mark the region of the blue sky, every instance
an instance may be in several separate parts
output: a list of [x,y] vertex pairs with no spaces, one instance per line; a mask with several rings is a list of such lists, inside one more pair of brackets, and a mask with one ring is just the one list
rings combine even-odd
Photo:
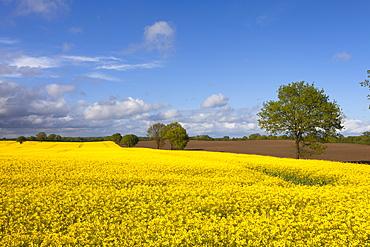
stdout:
[[32,136],[41,131],[68,136],[104,136],[116,133],[144,136],[149,126],[155,123],[180,122],[191,136],[205,134],[215,137],[241,137],[256,133],[265,133],[257,126],[257,115],[263,102],[276,99],[279,86],[298,81],[312,82],[338,103],[347,117],[342,135],[357,135],[370,130],[370,112],[367,99],[368,90],[358,84],[367,77],[366,71],[370,68],[369,1],[199,1],[144,1],[0,0],[0,137]]

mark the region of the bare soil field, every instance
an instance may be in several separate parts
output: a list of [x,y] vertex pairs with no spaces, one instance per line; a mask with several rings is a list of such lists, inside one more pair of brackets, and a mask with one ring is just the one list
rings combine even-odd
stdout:
[[[208,151],[225,152],[236,153],[253,154],[271,156],[277,157],[294,158],[294,142],[289,140],[257,140],[235,141],[202,141],[190,140],[185,150],[202,151]],[[370,146],[357,144],[337,143],[324,144],[328,147],[322,155],[308,157],[312,159],[329,160],[346,162],[365,163],[370,164]],[[155,143],[152,141],[141,141],[135,147],[155,148]],[[164,148],[165,150],[171,148],[167,142]]]

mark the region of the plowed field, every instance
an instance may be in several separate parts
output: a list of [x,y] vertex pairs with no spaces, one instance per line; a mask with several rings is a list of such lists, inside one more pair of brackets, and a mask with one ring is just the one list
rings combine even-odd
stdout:
[[[289,140],[258,140],[236,141],[198,141],[190,140],[185,150],[213,151],[250,154],[254,154],[278,157],[283,157],[294,158],[294,142]],[[370,164],[370,146],[357,144],[335,143],[329,143],[325,145],[328,147],[323,155],[311,156],[310,159],[330,160],[335,161],[367,163]],[[138,143],[137,147],[155,148],[155,145],[153,141],[142,141]],[[167,142],[164,149],[169,149],[169,145]]]

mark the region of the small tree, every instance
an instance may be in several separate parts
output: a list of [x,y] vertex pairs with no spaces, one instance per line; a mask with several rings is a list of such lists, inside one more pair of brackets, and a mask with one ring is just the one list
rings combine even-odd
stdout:
[[163,132],[161,132],[165,126],[166,125],[162,123],[158,123],[149,127],[149,128],[147,131],[147,136],[153,139],[156,145],[156,148],[159,149],[163,147],[165,143],[165,138],[164,140]]
[[[323,153],[326,147],[320,144],[329,136],[337,136],[336,131],[343,129],[342,123],[344,116],[336,102],[330,102],[328,96],[324,94],[324,91],[317,89],[313,85],[303,82],[296,82],[283,86],[278,89],[278,101],[272,101],[264,102],[261,111],[257,114],[260,118],[258,121],[260,127],[273,134],[283,133],[288,134],[295,139],[296,158]],[[304,149],[308,146],[309,150]]]
[[[370,83],[369,79],[365,79],[362,83],[361,81],[360,84],[361,86],[369,88],[370,91]],[[370,70],[367,70],[368,78],[370,78]],[[367,95],[368,100],[370,100],[370,95]],[[369,104],[369,108],[370,110],[370,106]]]
[[42,141],[47,139],[47,136],[45,132],[38,132],[40,133],[36,134],[36,140],[40,141],[41,143]]
[[127,147],[132,147],[136,145],[139,141],[139,139],[136,135],[132,134],[128,134],[130,135],[126,135],[122,137],[121,142],[122,143]]
[[161,133],[165,138],[165,139],[169,141],[171,146],[171,150],[177,149],[184,150],[189,140],[189,137],[186,131],[181,125],[181,124],[177,122],[166,125],[162,130]]
[[117,143],[121,142],[122,136],[120,133],[117,133],[113,134],[114,135],[108,137],[107,139],[116,143]]
[[27,141],[27,138],[23,136],[20,136],[15,140],[21,144],[26,141]]

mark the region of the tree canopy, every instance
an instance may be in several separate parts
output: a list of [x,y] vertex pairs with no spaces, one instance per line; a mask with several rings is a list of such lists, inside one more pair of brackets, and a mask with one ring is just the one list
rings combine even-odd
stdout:
[[182,126],[180,123],[176,122],[166,125],[160,132],[160,134],[166,139],[164,140],[168,140],[171,146],[171,150],[181,150],[185,149],[186,146],[189,140],[189,137],[186,131]]
[[[278,100],[264,102],[261,111],[257,115],[261,118],[257,121],[260,127],[273,134],[288,134],[295,140],[296,156],[298,158],[309,155],[322,153],[326,147],[320,144],[329,136],[337,136],[337,131],[344,128],[342,124],[344,116],[339,106],[335,101],[330,102],[328,96],[324,94],[324,90],[320,90],[314,87],[314,84],[309,84],[302,81],[280,86],[278,90]],[[307,151],[306,147],[310,148]]]
[[136,145],[139,141],[139,138],[137,136],[133,134],[131,134],[123,136],[120,142],[124,144],[127,147],[132,147]]
[[116,143],[117,143],[121,142],[122,136],[120,133],[116,133],[112,135],[107,138],[107,139]]
[[45,132],[38,132],[40,133],[36,134],[36,140],[43,142],[41,141],[46,140],[47,140],[47,136]]
[[[369,79],[365,79],[362,83],[361,81],[360,84],[361,86],[369,88],[370,91],[370,83]],[[368,78],[370,78],[370,70],[367,70]],[[368,100],[370,100],[370,95],[367,95]],[[369,108],[370,110],[370,106],[369,104]]]
[[147,131],[147,136],[151,138],[152,138],[156,145],[156,148],[159,149],[163,147],[165,143],[165,139],[163,135],[163,132],[161,132],[165,126],[165,124],[161,123],[156,123],[149,127],[149,128]]
[[27,138],[23,136],[20,136],[15,140],[21,144],[26,141],[27,141]]

